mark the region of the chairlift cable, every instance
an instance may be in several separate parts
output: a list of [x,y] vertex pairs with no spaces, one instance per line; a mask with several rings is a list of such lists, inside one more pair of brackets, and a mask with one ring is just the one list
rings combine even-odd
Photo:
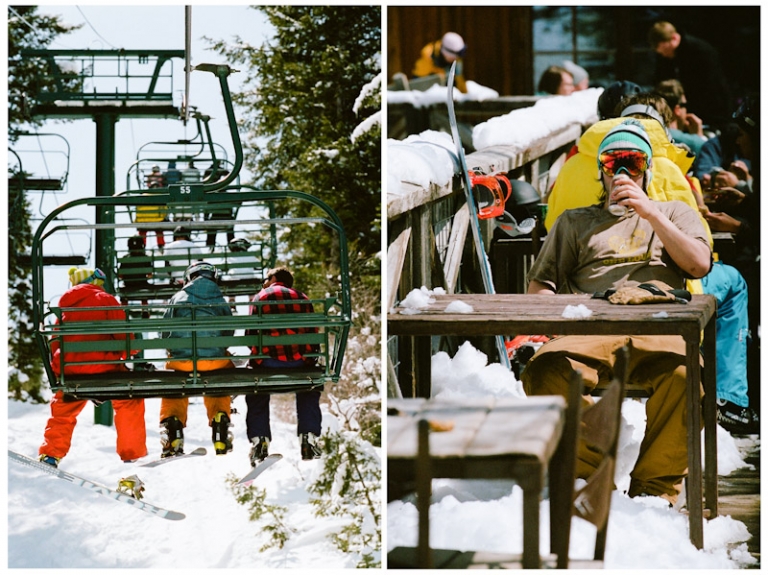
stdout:
[[50,178],[51,176],[50,168],[47,161],[44,149],[40,140],[40,134],[35,132],[35,138],[41,157],[42,162],[45,169],[46,176]]
[[79,6],[75,6],[80,13],[85,21],[97,36],[112,48],[115,49],[119,49],[112,44],[101,35],[90,22],[83,12]]

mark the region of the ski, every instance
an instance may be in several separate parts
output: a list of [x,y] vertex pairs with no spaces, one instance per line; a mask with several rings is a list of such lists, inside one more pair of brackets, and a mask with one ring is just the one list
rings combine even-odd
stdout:
[[159,466],[173,461],[177,461],[186,458],[197,456],[204,456],[207,452],[205,448],[199,447],[193,451],[186,454],[163,458],[156,460],[151,461],[147,463],[140,465],[140,467],[146,467],[151,468]]
[[10,450],[8,450],[9,457],[19,463],[37,469],[90,491],[120,502],[124,503],[148,513],[169,520],[180,520],[186,518],[183,513],[164,509],[134,498],[105,486],[64,471],[58,468],[36,460]]
[[262,472],[282,458],[282,454],[273,454],[268,456],[255,467],[236,484],[240,485],[248,485],[254,481]]
[[[447,106],[452,138],[454,142],[460,166],[470,218],[474,245],[479,264],[483,282],[486,293],[491,294],[495,293],[489,261],[483,243],[483,238],[469,172],[467,166],[463,148],[461,141],[454,107],[453,96],[456,63],[454,62],[451,67],[447,83]],[[503,336],[496,336],[496,344],[501,364],[511,370],[511,366]]]

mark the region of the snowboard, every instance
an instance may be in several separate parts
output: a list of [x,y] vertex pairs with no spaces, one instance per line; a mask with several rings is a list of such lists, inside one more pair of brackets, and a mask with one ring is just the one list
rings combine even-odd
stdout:
[[263,461],[258,464],[246,475],[236,484],[246,486],[253,482],[262,472],[282,458],[282,454],[270,454]]
[[134,508],[159,517],[170,520],[180,520],[185,518],[184,513],[164,509],[151,504],[92,481],[67,472],[53,466],[28,457],[8,449],[10,459],[19,463],[36,469],[100,495],[129,505]]
[[164,464],[174,461],[182,460],[182,459],[199,456],[204,456],[207,452],[205,448],[199,447],[193,451],[186,454],[163,458],[151,461],[147,463],[140,465],[140,467],[146,467],[150,468],[157,467]]
[[[459,166],[462,172],[462,180],[469,212],[474,246],[479,265],[484,288],[487,294],[495,294],[495,290],[489,260],[483,244],[483,236],[472,186],[471,179],[467,166],[458,128],[454,106],[453,97],[456,63],[455,61],[451,67],[447,82],[447,107],[452,138],[455,146],[459,162]],[[508,369],[512,367],[506,349],[504,336],[496,336],[496,345],[499,356],[500,363]]]

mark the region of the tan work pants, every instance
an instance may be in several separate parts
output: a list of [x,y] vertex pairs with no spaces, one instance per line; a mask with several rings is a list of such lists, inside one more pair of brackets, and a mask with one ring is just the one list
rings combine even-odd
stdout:
[[[610,381],[615,360],[614,352],[626,344],[629,348],[628,382],[641,385],[650,395],[646,405],[647,420],[645,434],[631,478],[629,497],[644,494],[663,496],[674,502],[682,488],[682,481],[687,474],[687,451],[685,342],[681,336],[563,336],[554,339],[541,347],[525,367],[521,377],[525,392],[529,395],[561,395],[567,397],[572,370],[581,370],[586,393],[599,384],[606,384]],[[594,471],[602,458],[581,441],[578,452],[577,477],[586,478]],[[585,397],[585,404],[592,403],[591,398]]]

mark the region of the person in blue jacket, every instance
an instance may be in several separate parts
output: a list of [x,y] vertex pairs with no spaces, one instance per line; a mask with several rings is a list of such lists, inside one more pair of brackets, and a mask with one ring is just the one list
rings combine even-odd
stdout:
[[[231,316],[232,312],[218,285],[218,269],[210,263],[198,261],[188,267],[184,275],[184,286],[171,298],[163,319],[214,316]],[[162,398],[160,411],[162,458],[183,454],[183,429],[186,425],[189,399],[184,398]],[[205,396],[204,401],[212,433],[216,455],[223,455],[232,450],[232,436],[229,432],[231,409],[231,396]],[[197,347],[196,352],[197,360],[196,371],[210,371],[233,367],[227,349],[223,347]],[[168,349],[169,360],[165,368],[180,371],[193,372],[193,350],[189,348]],[[197,337],[233,336],[234,330],[197,330]],[[187,338],[192,336],[192,330],[178,329],[160,334],[164,338]]]

